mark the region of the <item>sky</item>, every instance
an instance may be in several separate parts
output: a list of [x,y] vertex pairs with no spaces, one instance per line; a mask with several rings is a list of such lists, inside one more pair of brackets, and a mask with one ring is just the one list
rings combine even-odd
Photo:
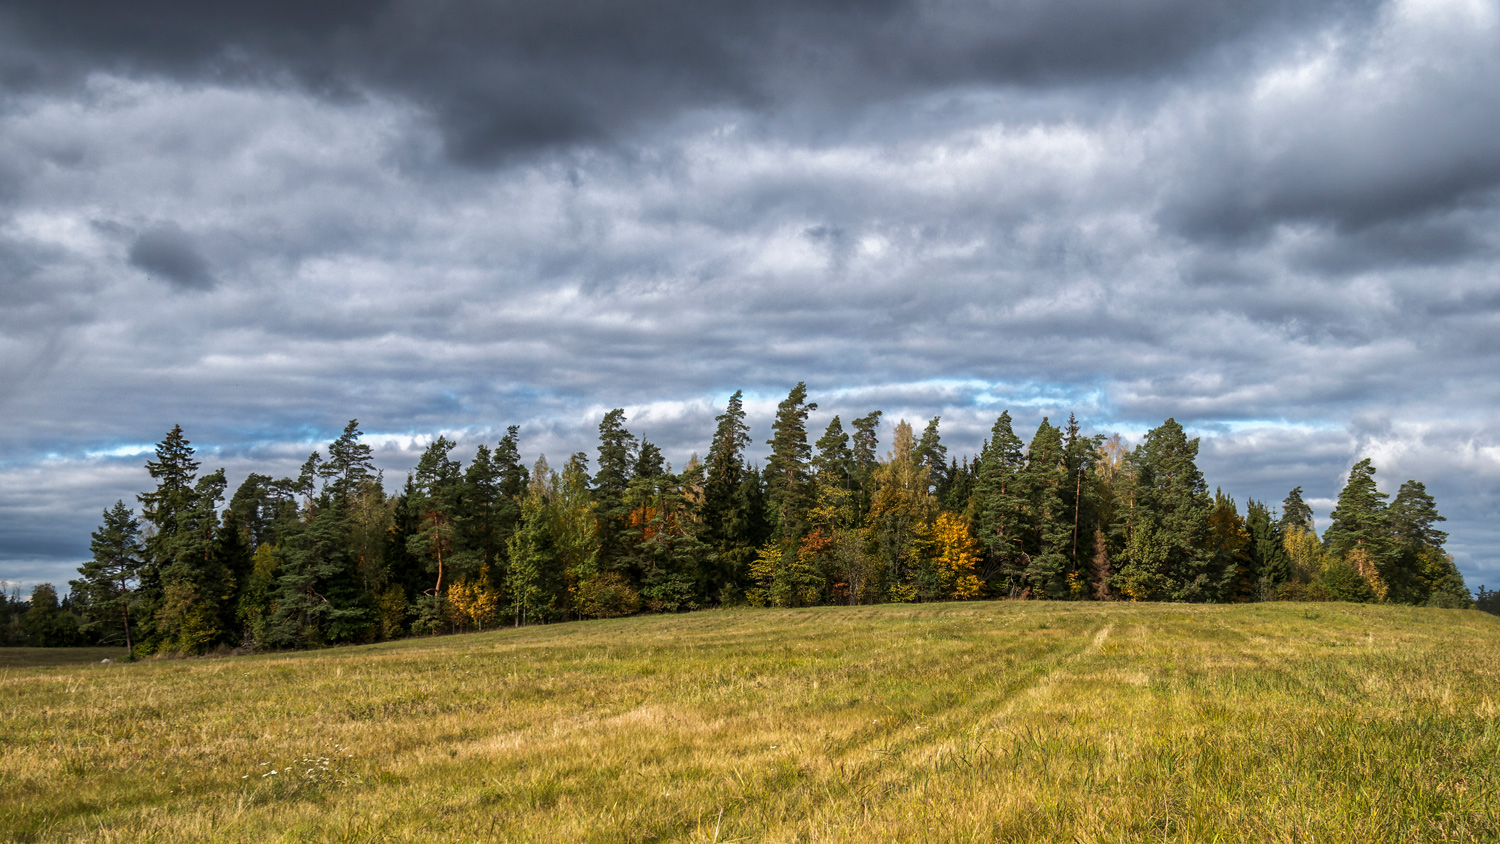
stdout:
[[1500,582],[1500,4],[1478,0],[991,0],[346,2],[0,2],[0,579],[13,589],[74,578],[103,509],[153,487],[143,465],[168,429],[180,423],[206,469],[287,476],[356,417],[393,489],[435,435],[456,439],[464,456],[518,424],[526,460],[594,450],[600,417],[615,406],[678,467],[705,446],[731,392],[743,389],[759,456],[777,403],[801,380],[818,406],[810,430],[879,408],[889,423],[938,417],[950,455],[974,454],[1002,409],[1025,439],[1044,416],[1134,440],[1170,416],[1202,440],[1199,463],[1211,488],[1276,504],[1300,485],[1323,526],[1354,461],[1371,457],[1384,491],[1421,479],[1448,518],[1449,548],[1471,587]]

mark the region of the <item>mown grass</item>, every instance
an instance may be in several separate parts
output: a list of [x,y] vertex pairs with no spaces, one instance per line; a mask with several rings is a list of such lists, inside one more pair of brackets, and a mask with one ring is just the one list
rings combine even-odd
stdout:
[[190,661],[0,668],[0,840],[33,841],[1320,841],[1500,841],[1500,619],[1474,612],[1343,605],[1205,606],[982,603],[716,612],[560,625],[318,652]]

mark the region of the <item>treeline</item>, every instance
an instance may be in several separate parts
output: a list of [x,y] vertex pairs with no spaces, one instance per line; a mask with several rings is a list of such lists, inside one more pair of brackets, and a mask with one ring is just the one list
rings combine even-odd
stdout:
[[227,482],[222,469],[204,475],[180,426],[169,432],[146,467],[157,486],[139,496],[140,516],[122,502],[107,510],[69,600],[82,635],[147,653],[199,653],[216,648],[299,648],[477,628],[735,605],[782,606],[1002,598],[1177,601],[1342,600],[1468,607],[1474,604],[1435,524],[1444,520],[1421,482],[1406,481],[1392,501],[1376,489],[1370,460],[1356,463],[1321,540],[1298,486],[1278,508],[1209,491],[1196,463],[1199,443],[1169,418],[1133,449],[1115,437],[1084,436],[1075,417],[1059,428],[1044,419],[1027,443],[1002,412],[977,457],[950,458],[934,417],[919,435],[906,421],[895,424],[887,453],[879,453],[880,410],[844,423],[837,417],[810,443],[806,388],[799,383],[777,409],[764,467],[746,460],[751,438],[739,392],[731,397],[703,457],[674,472],[655,445],[627,431],[622,409],[603,416],[592,474],[588,454],[576,452],[556,471],[541,457],[529,469],[522,461],[517,427],[462,466],[444,436],[432,442],[397,494],[387,494],[355,420],[324,452],[314,452],[295,479],[250,474],[224,505]]

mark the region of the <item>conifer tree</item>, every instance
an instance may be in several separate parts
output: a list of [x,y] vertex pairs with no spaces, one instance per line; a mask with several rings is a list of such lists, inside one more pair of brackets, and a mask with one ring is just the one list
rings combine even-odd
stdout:
[[989,564],[986,576],[994,593],[1018,597],[1026,587],[1024,574],[1026,565],[1024,544],[1025,502],[1018,476],[1024,464],[1022,441],[1014,434],[1009,411],[1003,411],[992,428],[991,438],[979,457],[973,492],[977,538],[986,549]]
[[856,492],[856,501],[861,515],[869,510],[873,494],[872,477],[878,463],[878,433],[882,412],[877,410],[851,421],[854,432],[851,437],[851,467],[852,487]]
[[1308,531],[1314,531],[1314,515],[1312,509],[1305,502],[1302,497],[1303,488],[1299,485],[1291,490],[1283,502],[1279,526],[1283,534],[1293,527]]
[[1131,533],[1134,553],[1128,551],[1118,574],[1129,577],[1132,564],[1156,571],[1163,579],[1154,583],[1161,591],[1148,593],[1152,599],[1168,597],[1178,600],[1196,601],[1213,600],[1217,592],[1217,579],[1211,575],[1211,559],[1205,548],[1209,513],[1213,505],[1195,461],[1200,443],[1198,439],[1189,440],[1176,420],[1171,418],[1149,432],[1131,457],[1135,470]]
[[1293,574],[1291,561],[1285,549],[1283,536],[1278,522],[1272,519],[1270,511],[1267,505],[1254,499],[1248,499],[1245,526],[1250,536],[1249,551],[1258,577],[1257,594],[1264,599],[1269,599],[1282,584],[1290,580]]
[[423,620],[424,628],[435,632],[442,623],[442,600],[446,558],[451,558],[462,489],[459,463],[448,456],[455,444],[440,435],[424,452],[413,475],[410,495],[407,505],[418,519],[417,531],[408,539],[407,548],[413,556],[427,561],[428,571],[437,577],[430,591],[431,601]]
[[744,488],[748,475],[744,460],[744,450],[750,442],[749,428],[745,421],[741,391],[736,391],[729,399],[725,413],[716,418],[717,425],[705,464],[705,476],[699,518],[702,526],[700,537],[708,548],[700,591],[709,600],[722,605],[742,590],[749,563],[760,538],[751,536]]
[[93,558],[80,567],[81,578],[70,583],[71,591],[81,597],[86,610],[81,630],[102,642],[122,641],[128,652],[133,650],[132,623],[130,610],[134,592],[133,587],[143,562],[139,522],[121,500],[104,512],[102,525],[91,536],[90,546]]
[[625,416],[623,409],[617,408],[606,413],[599,426],[598,469],[593,479],[598,522],[599,561],[606,571],[623,571],[628,562],[628,549],[624,547],[622,536],[626,526],[629,510],[625,500],[631,477],[637,444],[636,438],[624,428]]
[[1064,598],[1070,594],[1067,578],[1071,568],[1070,556],[1073,530],[1073,510],[1066,505],[1064,489],[1070,480],[1061,432],[1044,417],[1028,446],[1026,459],[1016,478],[1024,501],[1023,548],[1027,560],[1022,577],[1036,597]]
[[811,483],[810,461],[811,453],[806,434],[806,421],[810,412],[816,409],[816,403],[806,403],[806,385],[800,381],[779,405],[772,428],[773,436],[767,443],[772,447],[765,471],[767,508],[775,538],[789,541],[794,547],[801,537],[810,503]]
[[930,487],[932,492],[937,495],[946,487],[948,480],[947,447],[942,444],[939,431],[940,416],[934,416],[927,424],[916,446],[917,459],[927,467]]
[[1451,573],[1451,558],[1441,550],[1448,534],[1435,528],[1436,523],[1447,520],[1438,513],[1435,501],[1420,481],[1408,480],[1401,487],[1388,509],[1388,519],[1394,547],[1394,560],[1384,575],[1392,590],[1394,600],[1414,604],[1426,604],[1432,599],[1435,589],[1443,595],[1438,601],[1439,605],[1462,605],[1468,593],[1459,575],[1457,590],[1453,587]]
[[854,467],[853,454],[849,447],[849,436],[844,432],[839,415],[835,415],[815,445],[818,453],[811,459],[819,483],[843,489],[851,489]]
[[367,481],[374,478],[373,451],[370,446],[359,441],[361,435],[357,419],[350,419],[339,438],[329,445],[329,459],[317,467],[316,473],[325,480],[325,492],[335,506],[344,507],[357,495]]
[[1385,502],[1388,496],[1378,490],[1374,478],[1376,470],[1369,458],[1363,458],[1354,465],[1331,516],[1331,524],[1324,534],[1323,541],[1329,552],[1337,557],[1344,557],[1357,548],[1361,548],[1379,563],[1389,554],[1391,533]]

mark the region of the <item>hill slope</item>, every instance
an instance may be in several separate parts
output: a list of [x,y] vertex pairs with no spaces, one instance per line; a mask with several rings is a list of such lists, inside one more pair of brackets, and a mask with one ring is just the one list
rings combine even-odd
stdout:
[[1475,612],[1327,604],[1234,606],[961,603],[936,605],[713,612],[570,624],[317,652],[214,660],[18,668],[1,670],[0,839],[124,841],[442,841],[1019,840],[1133,841],[1288,840],[1475,841],[1500,839],[1500,619]]

